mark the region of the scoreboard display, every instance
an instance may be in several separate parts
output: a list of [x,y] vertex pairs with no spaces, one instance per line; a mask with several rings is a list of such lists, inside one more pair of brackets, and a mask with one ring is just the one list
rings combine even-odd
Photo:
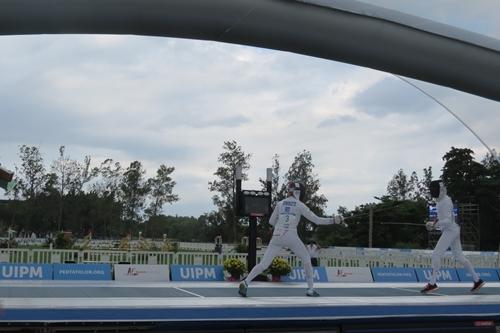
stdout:
[[245,190],[241,192],[240,202],[241,216],[253,216],[251,215],[260,216],[269,215],[270,213],[271,196],[269,192],[265,191],[247,191]]

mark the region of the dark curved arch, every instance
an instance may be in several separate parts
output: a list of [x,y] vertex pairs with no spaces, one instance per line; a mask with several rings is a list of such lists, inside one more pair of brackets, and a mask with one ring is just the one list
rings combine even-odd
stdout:
[[446,86],[495,100],[500,101],[500,41],[415,17],[352,1],[336,0],[96,0],[0,0],[0,35],[31,34],[130,34],[198,39],[240,44],[293,52],[363,66]]

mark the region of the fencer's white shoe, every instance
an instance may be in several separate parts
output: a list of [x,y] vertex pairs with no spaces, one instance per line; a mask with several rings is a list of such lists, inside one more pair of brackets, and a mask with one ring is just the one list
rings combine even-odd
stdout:
[[439,289],[437,285],[438,284],[432,284],[428,283],[421,291],[421,293],[430,293]]
[[474,282],[473,288],[469,291],[474,292],[475,292],[479,290],[483,285],[484,287],[485,282],[481,279],[480,279],[476,282]]
[[311,288],[308,288],[306,292],[306,296],[313,297],[317,297],[321,295],[315,290],[316,289]]
[[240,296],[245,297],[247,296],[247,292],[248,286],[245,280],[244,280],[239,283],[239,288],[238,292]]

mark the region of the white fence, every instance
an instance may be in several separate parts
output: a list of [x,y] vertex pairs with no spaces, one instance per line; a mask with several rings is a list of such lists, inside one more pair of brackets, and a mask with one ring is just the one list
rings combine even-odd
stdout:
[[[74,244],[75,248],[85,247],[94,250],[101,250],[120,249],[121,239],[93,239],[88,242],[84,239],[77,239]],[[185,242],[181,242],[171,241],[172,243],[176,243],[180,250],[198,252],[214,252],[215,247],[215,243]],[[17,237],[13,239],[19,246],[34,247],[39,247],[47,245],[47,238],[21,237]],[[129,240],[129,246],[131,250],[135,250],[139,248],[141,242],[137,239]],[[144,239],[148,242],[158,248],[162,248],[165,243],[164,241],[158,240]],[[235,248],[237,244],[222,244],[222,252],[230,252]],[[8,241],[8,237],[0,237],[0,241]]]
[[[0,249],[0,262],[13,263],[63,263],[67,262],[84,263],[120,263],[143,264],[157,264],[170,265],[174,264],[193,265],[222,265],[227,258],[238,258],[245,263],[247,255],[243,253],[224,252],[220,254],[216,253],[194,252],[129,251],[107,250],[79,250],[35,249]],[[321,266],[338,267],[431,267],[431,251],[407,251],[346,248],[334,248],[332,249],[323,249],[319,257]],[[493,268],[500,267],[500,260],[498,252],[464,252],[468,258],[475,267]],[[282,251],[281,256],[287,259],[292,266],[302,266],[300,259],[287,251]],[[449,252],[442,260],[443,267],[457,267],[457,265]],[[263,251],[258,251],[256,261],[260,261],[263,255]]]

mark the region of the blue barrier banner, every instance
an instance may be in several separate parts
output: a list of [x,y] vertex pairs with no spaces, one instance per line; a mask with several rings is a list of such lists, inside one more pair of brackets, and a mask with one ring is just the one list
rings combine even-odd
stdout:
[[217,266],[195,265],[170,265],[171,281],[224,281],[224,275],[223,266],[219,265]]
[[[496,269],[490,268],[475,268],[476,273],[477,273],[482,280],[487,281],[497,282],[499,281],[499,277],[497,273]],[[472,276],[471,274],[467,272],[467,270],[463,268],[458,268],[457,271],[460,281],[467,282],[471,282],[473,281]]]
[[9,279],[20,280],[52,280],[53,275],[52,264],[18,264],[0,263],[0,279],[3,280]]
[[[438,271],[437,276],[437,282],[459,282],[459,279],[455,268],[443,268]],[[427,282],[431,279],[432,273],[432,269],[430,268],[421,269],[423,268],[416,268],[415,270],[417,274],[418,281],[423,282]]]
[[372,268],[372,273],[374,282],[417,282],[417,279],[414,268]]
[[111,264],[53,264],[54,280],[112,280],[111,268]]
[[[305,275],[304,269],[301,267],[293,267],[291,272],[287,275],[281,277],[281,281],[286,282],[302,282],[306,280]],[[313,280],[316,282],[328,282],[327,274],[325,268],[326,267],[313,267],[314,271],[313,272]]]

